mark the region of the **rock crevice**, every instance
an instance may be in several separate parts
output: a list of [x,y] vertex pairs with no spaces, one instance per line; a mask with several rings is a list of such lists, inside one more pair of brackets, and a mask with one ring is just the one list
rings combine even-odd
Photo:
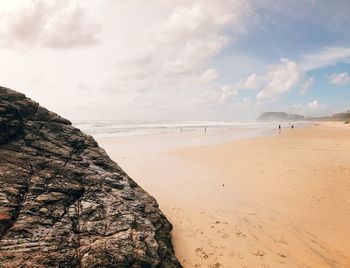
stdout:
[[0,86],[0,267],[182,267],[174,255],[170,234],[172,227],[159,208],[155,199],[142,189],[115,163],[107,155],[98,145],[94,139],[73,127],[69,121],[45,109],[22,94]]

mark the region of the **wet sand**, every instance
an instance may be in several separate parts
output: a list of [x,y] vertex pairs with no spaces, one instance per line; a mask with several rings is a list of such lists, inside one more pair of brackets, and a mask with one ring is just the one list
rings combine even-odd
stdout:
[[[101,139],[99,143],[120,166],[146,190],[157,199],[163,211],[174,226],[173,237],[176,253],[184,267],[350,267],[350,126],[336,123],[324,123],[318,126],[283,130],[281,135],[242,139],[227,142],[228,133],[189,133],[144,137]],[[212,144],[215,138],[219,144]]]

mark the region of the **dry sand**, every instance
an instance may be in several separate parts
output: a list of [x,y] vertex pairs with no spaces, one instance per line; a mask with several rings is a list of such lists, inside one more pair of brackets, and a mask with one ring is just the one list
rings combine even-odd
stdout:
[[[176,253],[184,267],[350,267],[350,125],[332,123],[324,123],[318,126],[284,130],[281,135],[237,140],[208,146],[208,136],[222,140],[222,134],[186,134],[128,138],[108,139],[99,140],[100,144],[116,162],[145,189],[157,198],[162,210],[174,225],[173,237]],[[200,146],[191,146],[187,141],[194,138],[206,145]]]

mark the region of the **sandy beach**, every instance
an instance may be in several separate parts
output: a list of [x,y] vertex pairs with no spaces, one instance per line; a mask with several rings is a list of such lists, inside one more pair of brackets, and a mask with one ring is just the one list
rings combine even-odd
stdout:
[[[133,137],[98,139],[99,145],[134,179],[147,191],[156,198],[162,210],[174,226],[173,238],[176,254],[184,267],[350,267],[350,168],[349,164],[350,148],[350,129],[348,125],[337,123],[321,123],[323,124],[293,129],[282,129],[282,134],[275,133],[268,136],[257,137],[243,130],[222,130],[218,132],[196,133],[183,133]],[[232,131],[241,133],[234,138]]]

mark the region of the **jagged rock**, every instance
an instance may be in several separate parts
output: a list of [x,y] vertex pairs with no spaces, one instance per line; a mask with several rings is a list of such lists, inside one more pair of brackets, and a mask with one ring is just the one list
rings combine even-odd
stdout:
[[47,110],[21,94],[0,86],[0,267],[181,267],[173,252],[170,234],[172,227],[158,207],[157,201],[142,189],[115,163],[109,158],[92,137],[73,127],[69,121]]

